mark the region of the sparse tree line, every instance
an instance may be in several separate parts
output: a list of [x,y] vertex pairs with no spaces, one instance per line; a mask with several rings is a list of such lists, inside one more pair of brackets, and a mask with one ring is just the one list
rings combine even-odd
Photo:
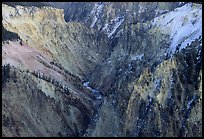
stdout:
[[[40,60],[38,61],[47,67],[56,71],[61,74],[65,75],[68,80],[71,81],[76,82],[80,82],[81,80],[80,81],[79,77],[76,76],[71,73],[64,68],[60,63],[53,61],[50,62],[50,64],[47,63],[42,60]],[[60,70],[56,69],[54,66],[58,67]],[[67,76],[68,75],[70,76]]]
[[[26,73],[30,73],[36,77],[44,80],[51,83],[57,87],[58,87],[64,91],[65,93],[69,94],[69,90],[67,86],[65,85],[63,85],[63,83],[57,80],[53,79],[49,76],[49,77],[44,74],[40,72],[35,71],[31,72],[30,72],[27,68]],[[16,84],[17,80],[17,74],[15,69],[14,68],[12,73],[11,71],[11,67],[10,64],[7,64],[2,66],[2,85],[6,83],[11,77]],[[74,75],[72,76],[75,78],[69,78],[68,80],[73,82],[73,85],[77,88],[82,91],[83,90],[83,86],[77,81],[79,80],[76,80]],[[23,71],[24,73],[24,70]]]
[[[72,82],[74,86],[78,88],[78,89],[82,91],[83,90],[83,86],[80,84],[81,80],[79,79],[80,78],[74,75],[68,71],[59,63],[54,61],[50,62],[50,64],[47,63],[42,60],[38,61],[47,67],[52,69],[56,71],[61,74],[65,75],[66,79],[70,82]],[[60,69],[62,70],[59,70],[54,67],[53,66],[53,65],[59,68]],[[49,81],[46,76],[46,79],[44,79],[50,82],[51,82],[53,81]],[[35,76],[39,78],[40,78],[39,76]],[[36,75],[36,73],[34,74]]]
[[[49,63],[52,65],[53,65],[57,67],[63,71],[64,71],[66,78],[70,79],[68,80],[70,81],[77,82],[81,81],[80,78],[74,75],[64,68],[60,63],[53,61]],[[68,78],[67,76],[68,75],[72,78]],[[63,74],[63,73],[59,71],[59,73]],[[53,68],[53,67],[52,66],[52,68]]]
[[[63,85],[62,82],[60,82],[54,79],[51,79],[51,77],[46,76],[42,73],[36,71],[30,72],[27,68],[26,72],[29,73],[30,73],[36,77],[44,80],[53,84],[57,87],[58,87],[64,91],[64,92],[68,94],[69,92],[69,91],[68,87]],[[3,65],[2,68],[2,85],[4,85],[8,80],[9,79],[13,79],[13,80],[16,84],[17,80],[17,74],[15,69],[14,68],[12,73],[11,71],[11,67],[10,64],[5,64],[7,65]]]
[[2,85],[6,83],[4,82],[8,82],[7,81],[10,77],[10,66],[8,63],[7,65],[3,65],[2,68]]
[[58,87],[63,90],[64,90],[65,93],[69,93],[69,90],[67,86],[63,85],[63,83],[56,80],[55,79],[51,79],[50,75],[49,77],[42,73],[36,71],[32,71],[34,72],[31,72],[31,74],[38,78],[39,78],[51,83],[57,87]]
[[5,41],[10,40],[11,41],[16,39],[16,40],[20,39],[21,40],[18,34],[17,34],[13,32],[11,32],[7,30],[3,27],[3,24],[2,26],[2,41]]
[[54,61],[56,60],[54,60],[50,62],[50,64],[55,66],[64,71],[65,73],[71,75],[69,76],[74,76],[74,75],[67,71],[60,63],[56,62]]
[[13,79],[13,80],[16,84],[17,80],[17,74],[14,68],[12,73],[11,71],[11,67],[10,64],[5,64],[7,65],[3,65],[2,68],[2,85],[4,85],[8,80],[9,79]]
[[[80,84],[78,83],[82,81],[80,80],[79,77],[76,76],[71,73],[64,68],[60,63],[53,61],[50,62],[50,64],[47,63],[42,60],[38,61],[47,67],[52,69],[56,71],[61,74],[65,75],[66,79],[70,82],[72,82],[74,86],[78,88],[79,90],[83,90],[83,86]],[[60,70],[56,69],[54,66],[58,67]]]

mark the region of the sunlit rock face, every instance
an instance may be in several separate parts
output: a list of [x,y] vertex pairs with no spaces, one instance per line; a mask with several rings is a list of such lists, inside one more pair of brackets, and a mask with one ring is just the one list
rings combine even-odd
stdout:
[[66,23],[64,20],[64,15],[63,10],[50,7],[44,7],[40,8],[34,7],[27,7],[17,6],[15,8],[2,4],[3,12],[2,14],[3,18],[3,26],[8,30],[14,32],[18,34],[25,44],[38,49],[50,56],[52,59],[56,61],[72,73],[74,73],[81,78],[91,69],[96,65],[102,62],[107,56],[109,52],[107,42],[104,38],[106,37],[97,33],[92,29],[90,29],[83,25],[79,23],[75,22]]
[[2,4],[2,27],[3,31],[2,50],[2,132],[2,136],[106,136],[113,137],[118,136],[151,137],[191,137],[202,136],[202,10],[202,4],[178,2],[138,2],[127,3],[113,2],[96,2],[88,3],[66,2],[30,3],[22,2],[10,3]]
[[[94,67],[105,60],[109,52],[107,42],[104,35],[98,34],[93,30],[77,22],[73,22],[65,23],[63,15],[63,10],[50,7],[44,7],[40,8],[34,7],[24,7],[20,6],[12,7],[2,4],[3,11],[2,16],[3,29],[19,34],[20,40],[6,41],[2,42],[2,54],[4,69],[3,75],[6,79],[4,81],[3,91],[5,95],[3,95],[3,103],[6,104],[12,100],[14,103],[7,105],[5,105],[3,113],[4,136],[78,136],[84,132],[91,118],[96,110],[97,105],[95,105],[93,93],[82,85],[83,79],[88,71],[93,69]],[[12,82],[13,77],[18,71],[20,75],[16,77],[18,81]],[[5,65],[9,63],[12,70],[10,72],[6,70]],[[10,96],[9,92],[14,95],[16,99]],[[20,115],[20,117],[16,119],[14,115]],[[44,117],[46,112],[50,117]],[[14,110],[11,115],[9,109]],[[54,102],[50,102],[50,96]],[[56,132],[53,132],[56,124]],[[28,110],[29,116],[27,113],[24,109]],[[24,78],[20,78],[23,73]],[[36,95],[34,98],[30,94]],[[32,99],[37,99],[33,101],[29,101]],[[35,115],[41,113],[38,117]],[[72,94],[70,97],[67,93]],[[61,92],[63,96],[59,96]],[[68,114],[73,118],[69,118]],[[18,129],[19,125],[22,129]],[[38,103],[39,98],[41,102]],[[21,105],[15,105],[19,103]],[[29,119],[35,119],[32,121]],[[16,72],[11,72],[13,70]]]

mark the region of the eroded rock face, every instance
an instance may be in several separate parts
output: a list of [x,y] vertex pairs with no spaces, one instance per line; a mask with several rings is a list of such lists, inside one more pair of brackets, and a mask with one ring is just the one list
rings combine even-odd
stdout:
[[[2,125],[3,131],[2,136],[137,136],[168,136],[202,136],[202,35],[202,5],[190,3],[141,3],[54,3],[50,2],[51,7],[44,7],[10,6],[2,4],[3,28],[8,36],[7,30],[14,33],[15,37],[4,37],[17,39],[16,33],[21,39],[2,42],[3,75],[2,98]],[[12,67],[8,68],[8,62]]]
[[[94,113],[95,109],[92,101],[85,98],[80,97],[76,92],[70,89],[67,90],[57,85],[47,81],[43,79],[40,79],[29,72],[24,71],[11,67],[9,71],[5,72],[9,74],[7,81],[3,84],[2,93],[3,91],[2,98],[2,136],[61,136],[78,136],[85,131],[90,120]],[[7,75],[3,74],[4,78]],[[5,71],[4,68],[1,70]]]
[[[131,97],[130,97],[126,113],[127,118],[125,124],[125,129],[127,135],[140,136],[138,135],[145,136],[198,136],[202,134],[201,127],[201,123],[202,117],[193,120],[192,117],[200,115],[201,116],[202,111],[200,108],[199,112],[193,112],[193,109],[202,105],[202,98],[200,94],[198,81],[199,77],[199,69],[194,65],[197,65],[196,55],[195,57],[196,50],[188,50],[184,51],[180,54],[176,54],[175,58],[164,61],[162,64],[158,65],[154,72],[150,72],[150,70],[146,69],[133,86]],[[188,77],[192,76],[196,78]]]
[[[182,5],[182,4],[178,3],[174,3],[166,2],[168,3],[156,2],[113,2],[115,3],[109,2],[95,2],[89,3],[83,2],[79,3],[75,2],[67,2],[69,3],[64,3],[60,5],[56,5],[55,3],[49,3],[53,6],[59,7],[64,9],[65,11],[65,20],[68,21],[77,21],[82,22],[88,25],[89,26],[94,28],[105,33],[110,37],[112,37],[118,33],[122,29],[118,26],[125,24],[126,23],[131,23],[144,22],[150,20],[159,15],[160,15],[165,12],[170,11]],[[69,14],[71,13],[76,13],[74,14]]]
[[[3,51],[3,65],[9,64],[16,67],[15,74],[15,82],[10,78],[4,80],[3,92],[4,92],[3,98],[4,108],[2,116],[3,118],[3,136],[78,136],[84,132],[90,122],[90,118],[94,116],[98,104],[95,104],[95,97],[92,92],[82,85],[83,79],[86,73],[104,60],[108,54],[107,43],[103,34],[96,34],[94,30],[76,22],[65,23],[62,10],[49,7],[44,7],[40,8],[34,7],[28,7],[16,6],[15,8],[2,4],[3,12],[3,26],[5,29],[18,34],[21,40],[13,41],[7,41],[2,43]],[[6,70],[3,76],[7,77],[8,72],[12,77],[14,73],[10,73]],[[14,94],[15,98],[10,94],[6,92]],[[72,96],[67,95],[67,93],[72,94]],[[10,100],[14,103],[9,104]]]
[[[113,51],[109,59],[102,66],[95,69],[94,76],[90,76],[92,85],[99,86],[100,90],[108,97],[109,97],[114,105],[116,110],[121,116],[121,121],[125,121],[123,127],[123,135],[126,136],[200,136],[202,127],[199,120],[192,125],[199,125],[192,133],[194,129],[186,128],[185,124],[189,125],[189,123],[185,121],[191,121],[183,115],[186,115],[191,112],[187,110],[187,99],[191,103],[190,99],[194,100],[196,97],[187,93],[191,87],[191,92],[195,92],[193,94],[199,94],[198,87],[192,82],[199,82],[197,79],[199,78],[198,73],[201,67],[198,56],[202,49],[202,42],[201,40],[202,36],[201,25],[199,22],[203,19],[197,18],[201,13],[200,9],[202,6],[195,4],[187,4],[169,13],[167,13],[147,22],[143,23],[132,24],[131,26],[126,25],[120,38],[119,36],[118,42]],[[166,108],[162,110],[158,106],[154,104],[154,93],[159,91],[155,88],[159,83],[160,85],[162,81],[167,83],[163,89],[161,89],[163,93],[156,94],[158,97],[158,101],[165,104]],[[174,77],[177,83],[182,85],[171,86],[171,80],[169,79],[174,72],[168,70],[173,68],[174,65],[174,70],[178,70],[180,77],[182,74],[181,80]],[[168,95],[168,90],[172,87],[174,92],[178,91],[180,95],[181,88],[184,88],[183,92],[183,96],[177,95],[175,94],[176,97],[169,99],[165,99]],[[152,79],[158,76],[152,73],[159,70],[159,65],[166,65],[161,70],[166,78],[161,80],[159,76],[157,80]],[[162,128],[169,125],[166,125],[160,128],[159,124],[165,121],[171,126],[168,130]],[[178,63],[175,66],[175,62],[170,62],[168,65],[167,62],[174,57],[184,57],[181,59],[176,58]],[[142,94],[135,93],[133,101],[132,99],[132,91],[135,89]],[[143,80],[140,85],[136,83],[135,88],[133,87],[135,80]],[[188,28],[189,33],[182,34],[181,29]],[[183,82],[183,78],[194,79],[189,81],[189,84]],[[176,25],[177,18],[183,19],[180,24]],[[197,103],[199,106],[202,102],[202,96],[198,95],[200,100]],[[166,115],[170,115],[169,113],[173,114],[168,117],[163,117],[163,119],[156,119]],[[184,62],[184,63],[189,63],[183,67],[179,65]],[[195,74],[188,75],[184,73],[192,73],[193,68]],[[192,20],[198,25],[195,26],[191,22],[187,22]],[[175,107],[179,107],[180,111],[175,108],[171,108],[171,104]],[[161,29],[156,23],[161,24],[163,22]],[[174,53],[184,53],[178,56]],[[188,50],[187,52],[183,51],[183,48]],[[194,58],[194,62],[188,60]],[[100,77],[94,78],[100,73]],[[184,114],[179,118],[180,113]],[[186,38],[190,38],[190,43]],[[199,24],[200,29],[196,28]],[[185,45],[186,41],[190,44]],[[181,101],[182,96],[185,100]],[[181,131],[174,130],[179,128]],[[179,15],[180,11],[183,14]],[[154,22],[156,19],[159,22]],[[165,110],[168,111],[165,115]],[[164,114],[161,116],[158,113]],[[186,26],[193,26],[189,28]],[[181,112],[174,112],[176,110]],[[182,116],[186,118],[181,119]],[[151,121],[158,121],[154,123]],[[131,108],[130,112],[127,111]],[[187,8],[188,6],[188,10],[184,10]],[[172,74],[166,74],[170,72]],[[195,16],[195,11],[197,11]],[[179,35],[174,35],[178,33]],[[166,25],[164,22],[165,19]]]
[[2,5],[3,11],[3,20],[2,22],[4,27],[8,30],[14,32],[18,34],[25,44],[27,44],[31,47],[37,48],[48,55],[52,57],[52,60],[62,65],[67,70],[75,74],[81,78],[90,70],[94,68],[98,64],[102,62],[108,56],[109,52],[107,42],[104,35],[98,34],[92,29],[90,29],[79,23],[75,22],[65,23],[64,18],[63,10],[57,9],[50,7],[44,7],[40,8],[34,7],[28,7],[16,6],[16,8],[10,7],[4,4]]

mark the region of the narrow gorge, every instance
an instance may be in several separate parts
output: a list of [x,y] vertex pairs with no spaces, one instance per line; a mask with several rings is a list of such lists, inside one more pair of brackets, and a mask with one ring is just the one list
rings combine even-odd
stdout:
[[182,2],[2,2],[2,137],[9,137],[132,137],[202,137],[202,3]]

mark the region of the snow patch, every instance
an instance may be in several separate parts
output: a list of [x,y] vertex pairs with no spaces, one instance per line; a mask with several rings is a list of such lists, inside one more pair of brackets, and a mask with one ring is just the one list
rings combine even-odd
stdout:
[[169,10],[156,9],[155,12],[156,16],[162,14],[167,13]]
[[108,60],[107,63],[111,63],[111,60]]
[[102,31],[106,29],[108,26],[107,22],[102,29]]
[[23,7],[21,6],[17,6],[17,10],[18,8],[17,13],[20,15],[24,14],[25,11]]
[[134,60],[142,60],[142,57],[145,55],[143,54],[139,55],[136,55],[131,57],[132,62]]
[[98,16],[100,12],[101,13],[104,6],[104,4],[102,3],[98,5],[97,10],[97,11]]
[[155,82],[155,89],[156,91],[160,89],[161,87],[161,80],[163,79],[159,78],[161,79],[156,79]]
[[193,98],[189,101],[188,101],[187,105],[187,109],[190,109],[192,102],[195,101],[196,97],[197,96],[193,96]]
[[116,37],[120,37],[121,33],[122,35],[123,29],[122,29],[118,31],[115,37],[118,38]]
[[102,99],[102,96],[100,94],[95,98],[99,100],[100,99]]
[[171,43],[168,51],[171,53],[175,53],[176,49],[176,47],[179,47],[179,51],[180,50],[184,48],[193,41],[201,36],[202,36],[202,5],[194,7],[192,3],[188,3],[181,7],[177,8],[173,11],[170,12],[166,14],[164,14],[152,20],[152,25],[159,27],[160,27],[161,31],[170,35]]
[[139,9],[138,13],[140,14],[144,12],[146,9],[147,8],[139,4]]
[[180,5],[184,3],[186,2],[179,2],[179,6]]
[[94,19],[92,23],[91,27],[95,27],[94,26],[96,23],[98,19],[98,17],[97,19],[95,15],[94,18]]
[[92,11],[91,10],[91,14],[95,17],[94,18],[90,27],[94,27],[94,26],[96,23],[103,9],[104,5],[103,3],[98,4],[98,2],[94,7]]
[[118,27],[122,24],[124,20],[124,16],[122,17],[118,17],[113,21],[116,22],[113,27],[112,31],[109,33],[108,34],[109,39],[115,32]]

